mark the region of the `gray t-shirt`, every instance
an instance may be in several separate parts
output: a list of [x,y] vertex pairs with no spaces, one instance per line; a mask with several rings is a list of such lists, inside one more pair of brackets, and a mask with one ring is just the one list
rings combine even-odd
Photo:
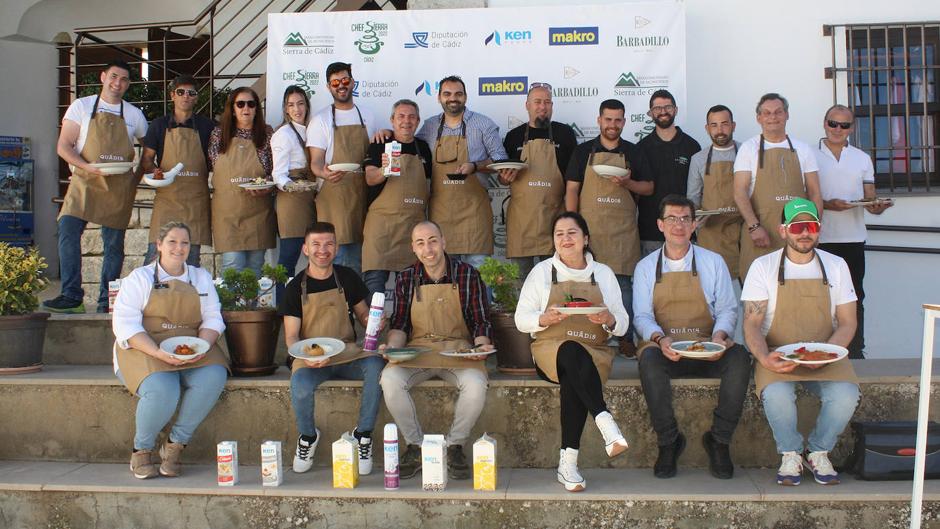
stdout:
[[[697,209],[701,207],[703,191],[703,180],[705,169],[705,165],[709,148],[705,147],[691,157],[687,187],[687,196],[695,205]],[[735,141],[735,149],[730,146],[723,149],[717,147],[713,147],[712,162],[726,161],[733,162],[735,159],[736,148],[740,145]]]

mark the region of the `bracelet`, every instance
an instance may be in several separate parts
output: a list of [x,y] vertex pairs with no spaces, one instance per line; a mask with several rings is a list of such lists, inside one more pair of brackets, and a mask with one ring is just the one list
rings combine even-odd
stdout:
[[665,335],[660,335],[653,337],[652,340],[657,346],[659,346],[662,339],[665,338]]
[[761,226],[760,222],[758,222],[748,226],[748,232],[751,233],[757,229],[761,227]]
[[475,162],[469,162],[473,164],[473,169],[472,173],[474,173],[478,172],[478,164]]

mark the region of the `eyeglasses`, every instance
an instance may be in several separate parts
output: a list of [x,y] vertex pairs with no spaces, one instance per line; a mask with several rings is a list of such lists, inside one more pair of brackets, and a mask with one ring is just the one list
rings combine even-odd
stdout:
[[770,117],[772,116],[777,117],[781,117],[786,114],[786,110],[778,109],[774,111],[765,110],[761,110],[759,113],[760,116],[765,117]]
[[810,234],[815,234],[819,233],[820,227],[820,221],[800,221],[798,222],[794,222],[786,225],[788,232],[793,235],[801,235],[805,230]]
[[827,120],[827,124],[829,128],[840,128],[844,130],[848,130],[852,126],[852,122],[841,122],[833,120]]
[[669,104],[671,105],[657,106],[651,107],[649,111],[650,114],[658,114],[663,112],[672,113],[676,110],[677,106]]
[[661,218],[667,225],[673,225],[680,224],[684,226],[691,225],[694,220],[694,218],[690,216],[685,216],[679,217],[672,215]]
[[198,91],[194,89],[189,89],[177,88],[175,90],[175,94],[180,97],[187,95],[190,97],[198,97]]
[[329,84],[331,88],[337,88],[341,86],[341,85],[345,87],[350,85],[352,78],[348,76],[342,78],[329,80]]
[[534,89],[543,88],[548,89],[551,93],[552,89],[552,85],[548,83],[544,82],[532,82],[529,89],[530,91]]

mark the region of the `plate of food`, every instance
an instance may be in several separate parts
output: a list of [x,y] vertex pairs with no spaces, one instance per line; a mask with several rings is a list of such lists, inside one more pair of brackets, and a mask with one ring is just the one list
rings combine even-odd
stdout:
[[90,165],[107,175],[117,175],[126,173],[134,169],[134,162],[103,162],[99,163],[92,163]]
[[725,346],[718,343],[706,341],[698,341],[689,340],[673,342],[670,346],[674,351],[687,358],[696,359],[707,358],[726,350]]
[[318,337],[301,340],[293,344],[288,350],[288,354],[293,357],[303,360],[320,360],[341,354],[345,348],[345,343],[338,339],[326,337]]
[[872,199],[865,199],[853,201],[848,201],[848,205],[849,204],[856,207],[860,207],[877,204],[893,204],[893,199],[889,198],[874,198]]
[[165,171],[157,178],[154,173],[145,174],[143,177],[144,182],[152,187],[156,188],[165,187],[173,183],[174,179],[184,167],[182,163],[177,163],[172,169]]
[[783,354],[782,358],[799,364],[816,365],[832,363],[842,359],[848,355],[848,349],[834,344],[822,343],[808,343],[802,342],[786,345],[775,349]]
[[479,347],[471,347],[452,350],[447,350],[439,352],[440,355],[450,357],[455,357],[459,358],[464,357],[486,356],[495,353],[496,349],[485,351],[479,350]]
[[595,305],[585,298],[575,297],[566,294],[564,305],[558,307],[554,307],[559,313],[571,315],[587,315],[601,312],[607,308],[601,305]]
[[289,191],[303,192],[312,191],[319,191],[319,186],[316,181],[304,180],[293,180],[287,185],[290,186]]
[[695,212],[695,216],[697,219],[711,216],[718,215],[726,213],[719,209],[713,210],[698,210]]
[[515,169],[519,170],[528,168],[528,164],[519,160],[505,159],[507,160],[497,160],[487,166],[490,170]]
[[354,172],[359,171],[361,167],[360,164],[352,163],[335,163],[326,167],[331,171],[350,172]]
[[269,189],[275,186],[274,182],[263,177],[256,177],[249,181],[244,183],[239,184],[238,183],[239,187],[249,190],[260,190]]
[[600,176],[607,178],[614,177],[626,177],[629,171],[625,168],[615,166],[600,164],[590,166]]
[[178,336],[164,339],[160,344],[160,349],[178,360],[190,360],[200,355],[206,354],[210,348],[210,344],[206,341],[200,338],[191,336]]
[[415,347],[403,347],[399,348],[388,348],[384,350],[384,354],[393,362],[402,362],[411,360],[428,351],[430,349]]

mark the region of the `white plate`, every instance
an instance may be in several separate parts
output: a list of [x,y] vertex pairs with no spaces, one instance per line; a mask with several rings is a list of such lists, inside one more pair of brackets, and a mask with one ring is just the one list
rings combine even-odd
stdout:
[[553,308],[562,314],[573,315],[586,315],[598,313],[606,310],[606,306],[592,306],[590,307],[555,307]]
[[[345,348],[345,343],[338,339],[326,337],[318,337],[301,340],[292,345],[288,351],[289,355],[295,358],[314,361],[332,357],[342,353]],[[324,349],[324,355],[316,356],[309,356],[303,352],[304,346],[319,345]]]
[[[160,344],[160,349],[169,354],[173,357],[180,360],[188,360],[208,352],[210,348],[210,344],[201,338],[189,336],[178,336],[163,340]],[[174,353],[176,347],[184,344],[189,346],[198,353],[191,355],[179,355]]]
[[726,350],[726,346],[712,342],[701,342],[709,349],[706,351],[696,351],[692,352],[684,350],[697,342],[695,341],[689,340],[687,341],[680,341],[672,343],[670,347],[682,356],[692,359],[697,359],[708,358],[714,355],[722,352]]
[[298,188],[296,192],[316,191],[320,188],[316,181],[302,180],[295,180],[290,183]]
[[496,352],[495,348],[494,350],[488,351],[475,351],[468,353],[461,353],[454,350],[442,351],[438,353],[443,356],[460,358],[480,356],[486,356],[492,354]]
[[495,162],[486,166],[492,170],[513,169],[517,169],[519,170],[528,168],[528,164],[524,162],[503,161],[505,162]]
[[[812,365],[818,365],[832,363],[840,360],[848,355],[848,349],[837,345],[825,343],[813,343],[801,342],[787,345],[776,348],[776,350],[784,354],[783,359],[791,361],[799,364]],[[837,358],[830,360],[811,361],[788,358],[787,355],[792,353],[801,347],[805,347],[809,350],[816,350],[840,354]]]
[[856,207],[861,207],[875,204],[884,203],[892,204],[894,202],[893,199],[887,198],[880,198],[873,200],[868,200],[848,201],[848,205],[849,204]]
[[701,218],[710,216],[723,214],[724,212],[720,210],[697,210],[695,213],[696,218]]
[[115,175],[127,173],[132,170],[134,166],[134,162],[110,162],[106,163],[95,163],[89,164],[107,175]]
[[184,167],[182,163],[177,163],[173,168],[163,173],[164,178],[160,180],[153,179],[153,173],[144,174],[143,179],[145,183],[155,188],[164,187],[172,184],[178,174]]
[[592,165],[592,169],[600,176],[605,177],[625,177],[628,173],[627,169],[615,166],[600,164]]
[[332,164],[326,167],[331,171],[352,172],[359,171],[361,167],[360,164],[352,163],[335,163],[337,164]]
[[260,190],[269,189],[275,187],[275,182],[266,182],[265,184],[261,184],[247,183],[239,184],[239,187],[250,190]]

